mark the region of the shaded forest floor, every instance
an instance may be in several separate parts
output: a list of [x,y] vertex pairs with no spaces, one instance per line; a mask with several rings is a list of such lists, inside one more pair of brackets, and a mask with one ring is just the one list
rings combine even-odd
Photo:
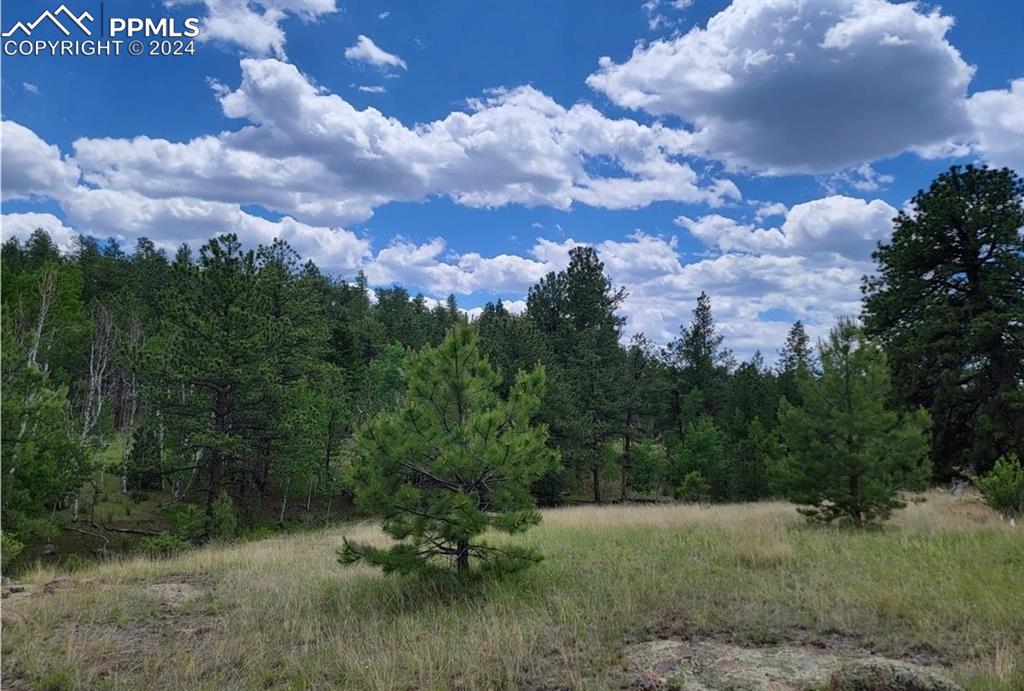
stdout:
[[334,557],[343,535],[382,541],[377,528],[364,524],[231,545],[213,545],[166,560],[126,558],[67,574],[45,566],[22,575],[24,589],[3,599],[3,688],[299,689],[618,688],[640,685],[626,652],[645,641],[708,641],[747,648],[770,648],[781,644],[832,650],[855,650],[933,666],[969,689],[1024,689],[1024,530],[1011,528],[973,498],[934,493],[899,514],[887,529],[861,532],[807,526],[788,503],[766,503],[705,507],[678,504],[575,507],[545,511],[543,524],[519,540],[537,545],[546,561],[526,573],[460,593],[384,576],[367,568],[338,566]]

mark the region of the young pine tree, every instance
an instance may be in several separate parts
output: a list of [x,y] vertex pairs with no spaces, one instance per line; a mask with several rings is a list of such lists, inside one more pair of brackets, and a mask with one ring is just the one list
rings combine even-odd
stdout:
[[674,494],[682,498],[689,498],[690,492],[678,489],[688,483],[692,486],[694,482],[693,474],[697,473],[707,486],[707,490],[704,494],[713,501],[728,501],[731,497],[731,488],[729,468],[727,464],[725,449],[725,441],[722,434],[710,416],[704,415],[688,426],[677,455],[672,474]]
[[898,490],[924,489],[930,475],[927,438],[929,419],[922,409],[901,413],[885,407],[892,387],[883,352],[864,339],[861,332],[851,321],[842,320],[832,331],[827,342],[819,346],[822,371],[821,378],[806,378],[801,385],[802,406],[795,407],[783,399],[780,414],[780,430],[789,454],[786,464],[786,494],[792,501],[806,506],[799,511],[810,517],[828,522],[840,518],[848,519],[857,527],[887,518],[892,510],[903,507]]
[[388,549],[346,541],[339,557],[344,564],[361,560],[382,567],[386,573],[421,573],[442,570],[445,561],[462,573],[469,571],[471,557],[481,562],[484,571],[505,572],[525,567],[540,559],[534,551],[520,547],[494,546],[476,539],[490,528],[512,534],[540,522],[529,487],[553,463],[554,455],[546,446],[547,428],[529,424],[539,405],[545,382],[543,368],[520,372],[504,401],[495,394],[500,378],[479,352],[475,330],[461,323],[453,328],[440,346],[424,349],[408,358],[406,392],[397,410],[380,413],[357,431],[358,457],[354,471],[356,501],[362,509],[382,516],[384,531],[399,542]]

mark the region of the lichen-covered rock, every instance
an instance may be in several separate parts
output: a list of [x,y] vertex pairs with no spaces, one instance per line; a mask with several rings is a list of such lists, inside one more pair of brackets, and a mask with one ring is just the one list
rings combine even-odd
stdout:
[[960,687],[928,669],[908,663],[880,658],[862,658],[844,662],[837,670],[832,673],[828,687],[829,691],[960,691]]
[[649,690],[712,691],[879,691],[960,691],[958,687],[926,667],[877,657],[862,657],[865,653],[808,646],[796,644],[760,647],[746,647],[710,640],[656,640],[629,646],[626,651],[631,688]]

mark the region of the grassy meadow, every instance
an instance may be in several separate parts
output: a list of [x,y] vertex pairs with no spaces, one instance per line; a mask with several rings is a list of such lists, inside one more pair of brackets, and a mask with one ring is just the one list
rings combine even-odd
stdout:
[[546,559],[533,570],[465,592],[384,576],[365,567],[343,567],[334,560],[343,535],[383,540],[375,526],[364,524],[233,545],[213,545],[164,560],[128,558],[67,574],[39,567],[20,577],[33,590],[4,599],[3,672],[6,688],[65,689],[356,689],[621,688],[625,680],[623,649],[628,643],[662,637],[708,636],[748,645],[784,643],[852,645],[887,655],[939,663],[966,689],[1024,689],[1024,530],[1013,528],[972,498],[933,493],[902,512],[884,529],[860,532],[808,526],[789,504],[583,506],[545,511],[543,524],[518,539],[539,546]]

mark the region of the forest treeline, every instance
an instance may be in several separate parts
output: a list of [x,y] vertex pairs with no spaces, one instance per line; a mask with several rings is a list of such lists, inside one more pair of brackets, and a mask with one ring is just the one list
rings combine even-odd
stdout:
[[[9,238],[2,247],[3,365],[3,535],[27,542],[51,531],[58,512],[74,521],[89,513],[98,474],[116,475],[121,491],[131,497],[160,490],[191,511],[190,540],[223,537],[264,516],[315,515],[323,521],[350,508],[354,433],[377,413],[394,407],[404,392],[406,354],[440,344],[452,327],[467,321],[453,297],[436,306],[398,286],[370,289],[361,273],[353,280],[331,277],[280,241],[250,250],[230,232],[210,240],[195,253],[184,244],[172,256],[144,238],[128,249],[82,235],[64,254],[42,228],[24,242]],[[770,367],[760,353],[741,363],[729,351],[713,320],[713,297],[702,293],[675,341],[661,347],[640,334],[624,341],[620,306],[628,288],[614,286],[594,248],[575,247],[565,270],[548,274],[529,290],[525,312],[512,315],[500,301],[487,305],[471,324],[477,346],[498,373],[497,394],[507,396],[517,373],[543,364],[547,383],[534,415],[557,457],[531,486],[540,504],[669,496],[706,501],[742,501],[800,493],[824,460],[898,429],[899,443],[919,449],[931,462],[907,470],[934,482],[989,471],[999,458],[1024,459],[1024,184],[1012,171],[969,167],[947,171],[896,217],[893,238],[875,251],[877,271],[863,281],[864,309],[857,322],[844,320],[818,348],[797,321]],[[841,374],[855,366],[869,384],[854,388]],[[102,453],[116,439],[119,458]]]

